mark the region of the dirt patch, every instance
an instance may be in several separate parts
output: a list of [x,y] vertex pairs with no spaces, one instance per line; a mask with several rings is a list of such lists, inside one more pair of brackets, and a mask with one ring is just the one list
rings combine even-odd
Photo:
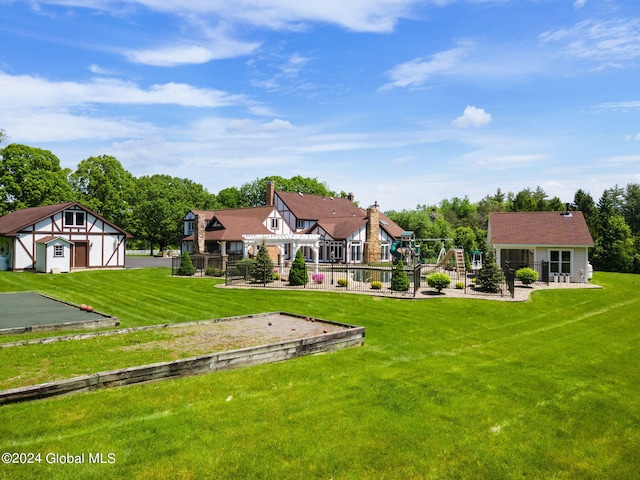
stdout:
[[316,336],[329,333],[345,330],[344,326],[337,324],[322,322],[310,317],[304,318],[278,314],[269,314],[258,316],[246,317],[220,322],[213,322],[193,325],[175,326],[158,331],[158,335],[163,338],[138,344],[120,347],[116,350],[126,351],[160,349],[171,352],[174,358],[205,353],[213,353]]

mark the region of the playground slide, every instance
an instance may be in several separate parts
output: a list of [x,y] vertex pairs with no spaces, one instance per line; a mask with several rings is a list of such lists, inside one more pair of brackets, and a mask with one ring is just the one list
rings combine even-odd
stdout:
[[456,249],[451,248],[447,252],[445,256],[436,264],[436,267],[441,267],[445,265],[451,258],[455,258],[456,265],[456,269],[458,273],[462,273],[465,271],[464,250],[460,249]]
[[393,257],[398,260],[402,260],[402,255],[398,250],[402,242],[400,241],[396,241],[391,245],[390,250],[390,252]]

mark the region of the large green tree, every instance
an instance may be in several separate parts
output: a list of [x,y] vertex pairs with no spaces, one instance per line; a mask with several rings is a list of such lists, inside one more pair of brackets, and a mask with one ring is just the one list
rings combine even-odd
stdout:
[[317,180],[317,178],[307,178],[298,175],[288,179],[278,176],[269,176],[243,184],[240,189],[243,199],[241,203],[248,206],[258,206],[266,204],[266,188],[267,182],[274,182],[276,191],[298,192],[306,194],[333,196],[342,196],[328,189],[326,184]]
[[605,190],[598,203],[599,217],[599,232],[595,242],[594,267],[600,270],[611,271],[628,272],[632,270],[634,261],[635,245],[631,230],[623,215],[624,191],[616,185],[615,187]]
[[98,157],[90,157],[80,162],[75,172],[69,176],[69,181],[77,199],[82,203],[99,214],[128,231],[132,226],[133,205],[135,193],[135,178],[122,165],[115,157],[103,155]]
[[143,240],[152,250],[158,245],[163,251],[170,245],[177,245],[182,234],[183,222],[184,215],[191,209],[210,209],[214,200],[203,186],[188,179],[180,178],[157,174],[157,175],[139,177],[136,182],[136,191],[133,211],[134,221],[132,227],[132,232],[137,239]]
[[510,203],[509,210],[516,212],[539,211],[562,211],[565,206],[558,197],[549,198],[542,188],[539,185],[534,192],[530,188],[526,188],[517,193],[509,202]]
[[574,195],[574,208],[577,210],[582,212],[588,227],[595,242],[598,237],[600,232],[600,221],[598,209],[591,195],[580,188]]
[[622,208],[622,212],[626,222],[630,226],[633,236],[640,236],[640,184],[634,183],[627,185],[624,194],[624,203]]
[[67,180],[68,171],[62,169],[58,158],[50,151],[19,144],[10,144],[0,150],[0,215],[24,208],[53,204],[73,200],[74,196],[71,188]]

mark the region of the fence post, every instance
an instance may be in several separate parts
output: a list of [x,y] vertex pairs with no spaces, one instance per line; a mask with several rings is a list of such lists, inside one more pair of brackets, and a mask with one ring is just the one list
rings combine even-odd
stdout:
[[418,262],[418,265],[415,267],[413,272],[414,288],[413,296],[415,297],[421,285],[421,266]]

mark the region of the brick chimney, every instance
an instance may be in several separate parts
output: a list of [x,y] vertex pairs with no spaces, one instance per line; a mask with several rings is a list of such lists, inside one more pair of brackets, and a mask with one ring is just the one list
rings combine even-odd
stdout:
[[353,193],[351,192],[349,192],[347,196],[347,199],[353,203],[354,201],[355,203],[355,197]]
[[205,232],[206,222],[204,214],[200,214],[195,216],[194,240],[194,244],[196,251],[195,253],[205,253]]
[[379,206],[376,201],[374,205],[370,206],[367,210],[366,238],[364,247],[363,258],[364,263],[370,263],[379,262],[381,259],[380,225],[379,214]]
[[265,203],[266,201],[266,206],[273,206],[274,204],[275,192],[275,183],[271,181],[270,181],[266,183],[266,196]]

